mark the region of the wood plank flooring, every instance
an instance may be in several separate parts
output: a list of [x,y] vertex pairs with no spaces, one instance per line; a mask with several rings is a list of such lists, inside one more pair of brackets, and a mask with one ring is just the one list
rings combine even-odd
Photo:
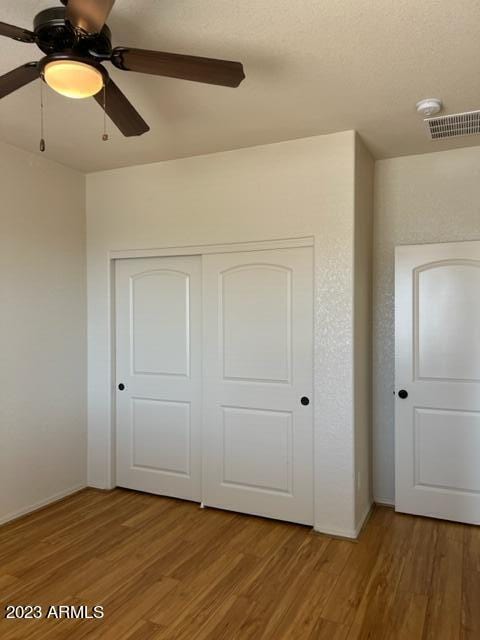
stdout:
[[[480,528],[395,514],[392,509],[376,508],[358,543],[334,539],[313,533],[309,528],[210,509],[200,510],[196,504],[122,490],[105,493],[88,489],[49,507],[0,528],[0,639],[5,640],[222,640],[308,640],[348,640],[359,639],[434,640],[480,639]],[[5,605],[42,605],[44,612],[49,605],[102,605],[106,611],[104,620],[4,620]]]

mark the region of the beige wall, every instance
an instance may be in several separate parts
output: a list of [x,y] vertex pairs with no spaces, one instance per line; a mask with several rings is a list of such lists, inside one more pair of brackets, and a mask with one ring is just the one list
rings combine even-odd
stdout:
[[84,176],[40,157],[0,143],[0,294],[1,298],[0,343],[0,523],[84,485],[86,481],[86,336]]
[[393,502],[394,498],[394,251],[395,245],[480,239],[480,147],[379,161],[376,165],[374,255],[374,494],[377,501]]
[[355,503],[357,527],[361,526],[370,509],[372,501],[371,474],[371,436],[372,414],[371,402],[372,388],[371,368],[372,338],[372,257],[373,233],[374,159],[357,135],[355,162],[355,218],[354,271],[354,382],[355,464],[356,499]]
[[344,535],[355,535],[355,515],[353,381],[353,300],[355,137],[353,131],[339,134],[310,138],[210,155],[92,174],[87,177],[89,340],[89,481],[93,486],[110,487],[114,481],[112,446],[114,435],[111,396],[114,382],[111,377],[112,340],[110,308],[111,275],[109,257],[111,251],[264,240],[315,236],[315,392],[316,528]]

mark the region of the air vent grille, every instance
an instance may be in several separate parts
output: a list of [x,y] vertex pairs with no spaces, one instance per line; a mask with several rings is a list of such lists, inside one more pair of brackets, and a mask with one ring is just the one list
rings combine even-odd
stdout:
[[455,114],[437,117],[427,118],[425,120],[428,134],[432,140],[445,139],[462,136],[480,134],[480,111],[472,111],[468,112]]

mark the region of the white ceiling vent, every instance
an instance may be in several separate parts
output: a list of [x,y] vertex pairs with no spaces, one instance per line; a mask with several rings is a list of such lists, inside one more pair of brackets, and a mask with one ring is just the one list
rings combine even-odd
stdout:
[[428,134],[432,140],[445,139],[462,136],[480,134],[480,111],[467,112],[442,116],[427,118],[424,120],[426,125]]

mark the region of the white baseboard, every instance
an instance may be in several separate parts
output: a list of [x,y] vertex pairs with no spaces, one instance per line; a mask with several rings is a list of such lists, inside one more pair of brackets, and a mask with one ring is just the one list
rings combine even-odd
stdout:
[[349,529],[338,529],[326,527],[314,527],[314,530],[318,533],[335,537],[348,539],[351,540],[357,540],[373,509],[374,503],[370,503],[366,508],[359,520],[355,528]]
[[355,532],[357,532],[356,533],[355,537],[358,538],[361,532],[371,515],[374,506],[374,502],[372,500],[372,502],[368,504],[364,512],[360,518],[357,524]]
[[324,527],[318,528],[320,527],[314,527],[314,531],[317,533],[334,537],[339,538],[351,539],[352,541],[356,539],[356,535],[355,530],[351,529],[339,529]]
[[103,491],[109,491],[113,490],[116,486],[106,486],[100,483],[92,482],[88,482],[87,485],[90,489],[91,488]]
[[17,511],[11,513],[4,516],[0,517],[0,526],[44,507],[58,501],[83,489],[88,485],[82,483],[73,487],[71,487],[65,490],[47,498],[30,505]]
[[373,502],[374,500],[374,503],[380,506],[385,506],[394,507],[395,505],[395,501],[389,498],[379,497],[374,497]]

